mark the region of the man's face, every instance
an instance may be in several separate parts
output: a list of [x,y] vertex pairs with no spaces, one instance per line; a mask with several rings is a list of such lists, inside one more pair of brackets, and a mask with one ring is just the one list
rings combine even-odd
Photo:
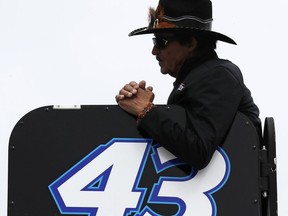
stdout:
[[155,34],[154,45],[153,49],[152,50],[152,54],[155,55],[159,63],[161,73],[164,74],[168,74],[176,78],[180,69],[183,64],[185,60],[193,55],[193,51],[189,45],[190,44],[184,44],[186,45],[181,44],[176,38],[173,38],[173,35],[165,34]]

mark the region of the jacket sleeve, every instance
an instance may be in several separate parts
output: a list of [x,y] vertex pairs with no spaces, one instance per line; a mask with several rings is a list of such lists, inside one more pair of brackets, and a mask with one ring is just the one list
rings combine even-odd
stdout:
[[170,116],[175,114],[167,112],[165,110],[154,108],[141,120],[139,127],[147,133],[156,141],[176,156],[189,164],[195,168],[200,169],[204,168],[209,162],[218,146],[222,145],[225,137],[233,121],[243,94],[242,80],[234,76],[227,68],[220,66],[201,77],[201,81],[193,79],[187,83],[182,91],[176,93],[173,104],[184,109],[184,124],[177,120],[177,116]]

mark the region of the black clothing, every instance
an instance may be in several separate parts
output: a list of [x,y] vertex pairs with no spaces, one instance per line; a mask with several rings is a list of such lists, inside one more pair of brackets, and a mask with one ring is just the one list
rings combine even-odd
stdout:
[[204,168],[209,162],[218,146],[221,146],[237,112],[239,111],[246,115],[254,124],[260,136],[261,133],[261,124],[258,107],[254,103],[249,90],[244,84],[241,72],[237,66],[227,60],[223,60],[218,58],[214,51],[204,54],[200,57],[187,60],[182,67],[174,83],[174,88],[168,99],[168,104],[171,105],[181,106],[185,110],[186,122],[184,126],[170,117],[168,112],[153,107],[140,122],[138,127],[147,133],[156,141],[176,156],[198,169]]

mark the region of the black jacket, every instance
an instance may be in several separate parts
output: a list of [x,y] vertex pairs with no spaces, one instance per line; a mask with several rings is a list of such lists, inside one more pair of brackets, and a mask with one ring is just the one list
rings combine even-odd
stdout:
[[169,97],[168,104],[171,105],[181,106],[185,111],[185,125],[181,124],[166,112],[160,109],[154,108],[140,121],[139,128],[142,129],[156,141],[172,153],[192,166],[198,169],[205,167],[209,162],[218,146],[221,146],[237,112],[239,111],[248,116],[255,126],[258,132],[261,133],[261,123],[259,117],[259,111],[257,107],[254,103],[249,90],[244,84],[241,72],[237,66],[227,60],[218,59],[216,52],[211,52],[200,57],[188,60],[185,62],[174,83],[174,88]]

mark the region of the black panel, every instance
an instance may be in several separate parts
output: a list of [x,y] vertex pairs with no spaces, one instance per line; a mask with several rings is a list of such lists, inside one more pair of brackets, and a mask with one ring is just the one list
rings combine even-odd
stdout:
[[[43,107],[34,110],[23,117],[16,125],[11,135],[9,149],[8,216],[56,216],[61,214],[48,188],[49,185],[101,144],[105,144],[114,138],[143,138],[143,135],[138,132],[135,118],[127,114],[117,106],[83,106],[79,109],[55,109],[51,106]],[[225,185],[213,195],[217,208],[218,215],[225,216],[261,215],[261,202],[259,188],[259,162],[258,157],[259,143],[256,131],[251,122],[243,115],[239,113],[234,122],[223,146],[230,160],[231,168],[231,173]],[[153,166],[151,160],[147,160],[147,166],[144,171],[143,180],[139,183],[149,189],[159,178],[154,169],[148,169]],[[155,208],[163,215],[169,215],[173,211],[177,212],[177,207],[172,205],[163,207],[149,205],[151,209]],[[176,169],[170,170],[177,176],[184,175],[192,169],[185,165],[181,165]],[[168,112],[175,112],[175,118],[182,118],[178,110],[174,107],[159,106],[158,109],[164,109]]]

